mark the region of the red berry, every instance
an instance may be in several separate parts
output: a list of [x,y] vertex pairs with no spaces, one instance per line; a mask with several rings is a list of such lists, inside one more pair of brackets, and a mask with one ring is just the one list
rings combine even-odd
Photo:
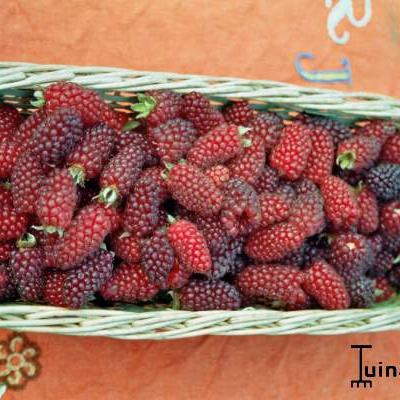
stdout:
[[140,264],[130,264],[122,263],[114,270],[112,276],[103,285],[100,290],[100,294],[105,300],[114,301],[131,302],[151,300],[157,293],[159,289],[154,283],[152,283],[144,271]]
[[307,160],[311,151],[311,145],[310,132],[308,128],[299,124],[292,124],[284,128],[279,141],[275,148],[273,148],[270,158],[270,165],[277,170],[289,180],[297,180],[303,173],[307,165]]
[[265,166],[260,176],[255,183],[254,187],[259,194],[265,191],[270,192],[274,192],[278,187],[279,181],[279,177],[278,172],[274,169],[268,166]]
[[360,212],[360,216],[357,227],[359,233],[366,235],[366,234],[370,234],[376,231],[379,225],[379,214],[378,203],[376,197],[367,187],[363,187],[357,196],[357,201]]
[[282,259],[291,252],[301,247],[305,238],[304,233],[299,230],[295,224],[284,222],[267,228],[263,228],[250,235],[246,242],[245,251],[247,255],[256,260],[262,262],[268,262]]
[[369,275],[370,276],[374,277],[385,276],[392,268],[394,264],[395,258],[390,252],[386,251],[381,251],[381,252],[375,255],[374,263],[370,271],[368,271]]
[[138,102],[132,106],[132,110],[138,113],[136,118],[145,120],[147,126],[154,127],[163,124],[172,119],[178,118],[180,113],[180,109],[182,101],[180,95],[173,92],[154,91],[150,91],[145,94],[138,94]]
[[243,248],[243,239],[234,238],[229,241],[225,247],[214,251],[212,254],[212,267],[209,276],[213,279],[220,279],[228,274],[235,275],[243,269],[244,263],[243,258],[240,256],[242,252]]
[[9,207],[13,208],[13,202],[11,189],[10,189],[8,184],[4,184],[0,183],[0,206],[3,207]]
[[253,134],[259,136],[263,139],[266,151],[268,152],[274,148],[277,144],[280,138],[282,131],[284,127],[282,119],[276,114],[271,112],[261,112],[253,119],[247,124]]
[[392,121],[380,120],[372,120],[367,122],[368,123],[361,127],[359,127],[355,130],[354,134],[359,136],[375,138],[379,140],[380,144],[382,144],[390,137],[394,135],[396,131],[396,127]]
[[243,180],[252,185],[256,183],[264,170],[265,162],[265,147],[264,142],[261,136],[250,132],[247,139],[251,141],[251,145],[245,148],[241,153],[228,163],[231,178],[238,178]]
[[260,225],[263,227],[267,227],[286,220],[289,218],[293,201],[289,199],[282,195],[277,194],[273,193],[265,192],[259,195],[259,199],[261,208],[261,221]]
[[184,118],[192,122],[197,130],[199,135],[203,135],[208,133],[213,128],[224,123],[225,122],[221,112],[211,105],[210,101],[203,95],[197,92],[191,92],[183,97],[181,113]]
[[13,142],[14,142],[23,149],[23,151],[27,150],[29,146],[30,140],[39,125],[46,119],[47,115],[44,109],[40,108],[27,117],[19,126],[17,131],[13,134]]
[[211,167],[204,172],[206,176],[210,178],[217,187],[220,188],[230,179],[230,169],[223,165],[216,165],[212,167]]
[[380,213],[380,226],[382,231],[390,235],[400,235],[400,200],[394,200],[381,207]]
[[316,128],[310,131],[310,135],[312,147],[307,162],[307,166],[304,172],[304,176],[315,183],[320,184],[327,176],[331,175],[334,159],[335,151],[332,137],[331,136],[328,131],[322,128]]
[[6,241],[10,240],[17,239],[26,231],[28,224],[28,218],[26,214],[20,214],[14,209],[10,207],[0,207],[0,241]]
[[247,125],[258,113],[252,108],[247,100],[239,100],[241,101],[236,101],[229,105],[224,109],[223,114],[225,121],[230,124],[241,125]]
[[340,121],[323,117],[318,117],[312,116],[305,114],[299,114],[298,119],[304,123],[312,129],[318,128],[322,128],[329,132],[332,137],[335,147],[337,147],[339,143],[351,137],[352,133],[349,127],[345,125]]
[[230,179],[224,186],[224,199],[220,215],[220,218],[222,225],[229,235],[234,237],[249,233],[259,226],[261,219],[261,212],[260,203],[256,191],[247,183],[239,179]]
[[8,261],[10,259],[12,251],[15,250],[15,247],[13,243],[11,242],[4,242],[0,243],[0,263]]
[[396,291],[395,290],[392,286],[387,278],[383,277],[379,277],[374,280],[374,294],[375,300],[374,298],[375,303],[379,303],[387,300],[396,295]]
[[159,161],[154,148],[150,142],[147,136],[143,133],[139,126],[136,130],[130,131],[119,131],[115,132],[114,140],[115,144],[115,149],[117,153],[121,151],[125,147],[129,145],[134,145],[138,147],[143,151],[144,155],[144,166],[152,166],[157,165]]
[[174,264],[168,275],[167,280],[167,287],[170,289],[178,289],[182,287],[188,283],[192,274],[192,272],[188,269],[176,259],[175,260]]
[[162,288],[166,288],[168,276],[174,264],[174,251],[169,242],[165,228],[161,228],[154,232],[150,238],[144,241],[141,250],[141,265],[151,281]]
[[14,207],[18,212],[34,214],[36,211],[36,203],[39,196],[39,192],[45,181],[45,172],[39,157],[29,153],[25,153],[18,160],[12,172],[11,179],[11,189]]
[[164,179],[162,175],[164,170],[162,167],[158,166],[153,166],[142,170],[141,175],[140,173],[139,179],[141,180],[145,178],[149,178],[158,185],[159,189],[159,195],[161,202],[163,202],[170,197],[166,180]]
[[302,286],[306,293],[314,297],[322,308],[329,310],[347,309],[350,305],[350,298],[345,286],[345,283],[343,279],[329,264],[322,260],[319,260],[314,262],[306,272],[304,281]]
[[68,274],[66,271],[52,270],[47,270],[44,277],[43,290],[43,299],[45,303],[50,305],[62,307],[66,307],[63,291],[64,284]]
[[173,198],[186,208],[203,216],[209,216],[218,214],[222,206],[223,198],[222,192],[215,186],[211,179],[206,176],[195,166],[188,164],[178,164],[173,167],[169,173],[167,181],[168,186]]
[[12,278],[8,270],[9,268],[4,264],[0,264],[0,301],[5,301],[13,299],[16,295],[16,291],[15,286],[12,281]]
[[18,110],[8,105],[2,104],[0,107],[0,142],[9,140],[13,138],[15,132],[22,121],[21,115],[19,114]]
[[193,272],[202,273],[207,273],[211,268],[212,263],[209,249],[205,238],[196,225],[186,220],[180,220],[173,223],[168,229],[168,238],[180,262],[184,264],[186,268]]
[[40,190],[37,202],[36,211],[42,225],[47,227],[50,226],[62,229],[66,229],[70,225],[77,202],[77,191],[72,177],[67,169],[54,169],[50,175],[46,183]]
[[193,280],[179,290],[179,295],[180,308],[182,309],[194,311],[219,310],[237,310],[240,306],[240,295],[235,287],[226,282],[220,281],[209,281]]
[[398,164],[400,164],[400,134],[397,134],[392,136],[388,138],[382,148],[380,155],[380,161],[387,163]]
[[307,179],[302,179],[298,181],[293,183],[292,186],[295,192],[295,195],[298,196],[306,194],[314,193],[315,194],[320,194],[320,192],[316,184],[311,181]]
[[116,130],[122,130],[128,121],[129,117],[128,113],[123,112],[119,112],[113,109],[110,105],[106,104],[103,108],[102,113],[100,117],[101,122]]
[[43,264],[43,251],[39,248],[28,248],[14,251],[11,256],[10,265],[12,279],[17,289],[19,296],[26,301],[39,301],[42,295],[43,283],[43,273],[44,269]]
[[159,212],[161,200],[159,193],[159,185],[150,178],[146,177],[139,180],[134,187],[132,193],[128,196],[123,216],[123,225],[126,230],[139,237],[144,237],[150,235],[158,225],[159,219]]
[[110,160],[103,170],[100,177],[100,183],[102,190],[99,196],[101,201],[107,204],[112,204],[116,201],[118,197],[124,197],[132,187],[138,178],[144,163],[144,155],[141,149],[135,145],[131,145],[124,148],[115,156]]
[[309,300],[308,297],[301,287],[304,280],[304,273],[295,267],[286,265],[267,265],[255,265],[247,266],[244,270],[239,273],[236,283],[239,290],[243,295],[253,298],[261,298],[267,301],[278,302],[285,308],[300,309],[308,305]]
[[206,134],[200,137],[194,144],[188,153],[187,158],[190,163],[204,169],[206,169],[214,165],[221,164],[241,153],[245,145],[248,145],[242,137],[246,131],[246,130],[232,124],[228,125],[224,124],[212,129]]
[[191,219],[202,233],[206,240],[211,253],[214,254],[219,252],[225,250],[227,246],[230,239],[227,234],[218,217],[210,216],[212,217],[202,217],[198,215],[194,215]]
[[49,116],[37,127],[30,140],[29,145],[30,151],[39,157],[43,163],[61,165],[65,158],[72,150],[81,137],[83,132],[82,122],[78,114],[74,110],[63,108],[55,112]]
[[360,216],[360,211],[355,197],[350,186],[346,182],[335,176],[332,176],[325,178],[320,187],[324,201],[324,205],[326,216],[336,229],[350,229],[351,227],[356,225]]
[[325,226],[325,218],[322,197],[316,193],[309,193],[307,194],[299,195],[293,205],[293,206],[289,222],[297,226],[297,227],[307,238],[321,232]]
[[117,231],[121,226],[122,224],[122,212],[115,206],[109,206],[103,203],[95,202],[93,203],[92,203],[94,208],[100,209],[108,219],[110,223],[110,233]]
[[370,246],[367,240],[364,236],[354,233],[344,233],[337,235],[333,238],[328,255],[328,260],[333,267],[343,276],[349,275],[354,276],[359,276],[368,270],[373,260],[373,254]]
[[113,149],[113,142],[114,130],[103,124],[101,124],[86,130],[84,135],[79,142],[68,156],[66,162],[77,184],[83,185],[85,181],[99,176],[105,164],[108,160]]
[[197,136],[197,132],[192,122],[181,119],[174,119],[166,122],[153,128],[148,131],[148,136],[155,151],[158,156],[162,161],[171,162],[175,162],[186,156],[186,155],[196,141]]
[[107,280],[111,277],[113,266],[113,253],[102,250],[100,250],[86,258],[75,268],[67,272],[67,275],[63,285],[62,291],[63,295],[64,305],[70,308],[79,308],[85,305],[91,295],[98,291]]
[[64,270],[72,268],[79,263],[85,258],[99,248],[106,235],[110,232],[110,220],[106,216],[102,210],[94,205],[90,205],[81,209],[75,217],[64,235],[56,245],[54,249],[54,258],[57,262],[57,267]]
[[377,138],[361,136],[355,136],[340,143],[337,150],[336,159],[336,163],[343,169],[348,169],[357,172],[372,167],[379,156],[381,148],[381,144]]
[[55,113],[61,108],[70,108],[79,114],[85,126],[92,126],[101,121],[101,117],[106,107],[106,104],[97,93],[93,91],[70,82],[57,82],[47,87],[43,92],[43,96],[45,103],[45,109],[47,113]]
[[124,261],[131,264],[136,263],[140,261],[140,242],[138,238],[126,232],[124,232],[115,236],[112,241],[112,248],[115,253],[117,257],[121,258]]
[[11,177],[12,170],[16,164],[19,157],[22,154],[23,150],[20,146],[15,143],[10,141],[0,142],[0,179],[7,179]]

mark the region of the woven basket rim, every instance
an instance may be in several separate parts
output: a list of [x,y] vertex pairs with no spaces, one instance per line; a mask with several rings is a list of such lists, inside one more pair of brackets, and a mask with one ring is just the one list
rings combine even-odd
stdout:
[[[352,309],[336,311],[319,310],[289,311],[247,308],[235,311],[204,311],[198,312],[164,309],[160,310],[132,311],[135,306],[125,309],[88,308],[73,310],[49,306],[13,303],[0,305],[0,328],[34,332],[44,332],[73,335],[104,336],[127,339],[171,339],[204,335],[242,335],[318,334],[323,335],[400,329],[400,295],[391,301],[370,309]],[[131,92],[147,90],[151,88],[177,90],[183,92],[198,90],[210,96],[220,96],[228,99],[240,97],[274,103],[284,107],[293,106],[303,110],[327,109],[334,114],[361,117],[389,117],[400,121],[400,100],[386,95],[363,92],[346,92],[330,89],[310,87],[266,80],[159,72],[137,71],[118,67],[51,65],[16,62],[0,62],[0,101],[2,93],[11,93],[10,97],[25,95],[24,89],[33,89],[40,85],[46,85],[60,80],[73,81],[98,90]]]

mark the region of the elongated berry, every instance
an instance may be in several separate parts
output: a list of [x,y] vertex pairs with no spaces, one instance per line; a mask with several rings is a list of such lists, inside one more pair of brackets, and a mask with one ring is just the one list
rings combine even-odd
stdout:
[[190,222],[183,219],[173,223],[168,229],[168,237],[169,241],[181,263],[183,263],[187,269],[193,272],[202,273],[206,273],[210,270],[212,262],[210,252],[206,240],[204,236],[197,227],[197,226]]
[[175,162],[183,158],[184,158],[195,142],[197,137],[197,132],[194,126],[190,121],[186,121],[182,119],[172,119],[148,131],[148,136],[155,152],[162,161],[171,162]]
[[400,134],[397,134],[392,136],[388,138],[382,148],[380,155],[380,161],[385,163],[400,164]]
[[99,195],[99,199],[106,204],[113,204],[120,197],[124,197],[133,186],[139,176],[144,163],[144,156],[142,150],[133,144],[124,148],[112,158],[102,171],[100,178],[100,184],[102,189]]
[[100,245],[110,230],[110,221],[106,216],[102,210],[94,205],[89,205],[80,210],[73,220],[68,229],[66,230],[64,235],[56,245],[54,249],[54,258],[57,264],[56,267],[64,270],[72,268],[100,247]]
[[42,187],[45,181],[45,171],[38,156],[36,156],[28,152],[22,155],[17,162],[13,170],[11,178],[11,190],[15,209],[19,212],[32,214],[36,212],[36,205],[39,195],[39,191]]
[[144,237],[150,235],[158,225],[159,219],[159,211],[161,202],[159,185],[149,177],[145,177],[140,179],[136,184],[131,194],[128,196],[123,216],[123,225],[126,230],[139,237]]
[[39,125],[45,120],[47,116],[46,111],[42,108],[36,110],[30,115],[19,125],[18,130],[14,133],[13,138],[13,142],[20,146],[25,152],[29,148],[30,140]]
[[270,152],[277,144],[280,138],[282,131],[284,127],[282,119],[276,114],[272,112],[259,112],[257,116],[246,124],[251,130],[254,135],[260,136],[263,140],[265,147],[266,152]]
[[167,184],[173,198],[186,208],[203,216],[209,216],[218,214],[222,206],[223,198],[221,190],[216,187],[212,180],[203,174],[199,168],[189,164],[177,164],[170,170],[167,180]]
[[115,134],[113,129],[104,124],[100,124],[85,131],[84,135],[67,158],[66,162],[76,183],[83,185],[85,181],[99,176],[105,164],[108,160],[113,149],[113,138]]
[[240,100],[232,103],[225,107],[223,111],[223,115],[226,122],[232,124],[245,126],[254,118],[256,117],[257,113],[251,106],[247,100]]
[[357,195],[357,201],[360,212],[360,217],[358,223],[357,228],[359,232],[366,235],[374,232],[378,229],[379,223],[379,214],[378,203],[376,197],[367,187],[363,187]]
[[77,202],[77,190],[74,181],[72,177],[67,169],[55,169],[49,176],[45,185],[40,189],[36,207],[36,211],[42,226],[50,226],[62,229],[66,229],[70,225]]
[[346,182],[335,176],[331,176],[324,179],[321,185],[321,191],[324,201],[324,207],[326,216],[336,229],[349,229],[357,224],[360,216],[360,211],[355,196],[350,187]]
[[168,239],[167,233],[165,228],[160,228],[154,232],[152,236],[146,240],[144,242],[141,248],[141,265],[151,281],[162,288],[166,288],[168,276],[173,267],[175,258],[173,249]]
[[28,224],[28,218],[26,214],[19,213],[14,209],[10,207],[4,206],[6,207],[0,207],[0,241],[6,241],[10,240],[17,239],[26,231]]
[[280,260],[291,252],[301,247],[305,239],[304,232],[300,231],[296,225],[284,222],[267,228],[262,228],[250,235],[246,241],[245,250],[246,254],[255,260],[262,262],[268,262]]
[[214,165],[221,164],[241,153],[244,147],[251,145],[251,142],[247,143],[245,138],[241,138],[247,130],[232,124],[227,125],[221,125],[211,130],[206,134],[200,137],[193,145],[189,151],[187,157],[188,162],[201,168],[206,169]]
[[270,166],[276,169],[289,180],[297,180],[303,173],[306,168],[309,155],[312,147],[311,145],[310,132],[308,128],[299,124],[292,124],[284,128],[282,134],[278,143],[271,153],[270,158]]
[[259,198],[261,210],[261,220],[260,225],[263,227],[267,227],[286,220],[289,218],[293,201],[289,199],[282,195],[277,194],[273,193],[265,192],[261,194],[260,193]]
[[19,113],[17,109],[5,104],[0,104],[0,142],[6,141],[10,140],[13,136],[18,127],[22,121],[21,115]]
[[196,311],[215,310],[234,310],[240,308],[240,295],[237,289],[233,286],[226,282],[220,281],[211,281],[193,280],[179,290],[178,296],[181,309]]
[[392,235],[400,235],[400,200],[394,200],[381,207],[380,213],[380,226],[381,230],[387,234]]
[[106,300],[113,301],[130,302],[144,301],[151,300],[156,295],[159,290],[159,287],[150,281],[140,264],[131,264],[123,263],[114,269],[111,277],[104,283],[100,290],[100,295]]

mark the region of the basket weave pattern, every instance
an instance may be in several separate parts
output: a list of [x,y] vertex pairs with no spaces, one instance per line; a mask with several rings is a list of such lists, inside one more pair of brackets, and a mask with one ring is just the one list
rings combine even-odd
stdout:
[[[0,328],[37,332],[44,332],[73,335],[104,336],[127,339],[172,339],[202,335],[307,334],[336,334],[400,329],[400,300],[396,300],[370,309],[354,309],[338,311],[312,310],[288,312],[251,308],[234,311],[211,311],[193,312],[164,309],[141,309],[135,306],[128,306],[117,309],[104,309],[90,308],[78,310],[70,310],[42,305],[6,304],[0,305]],[[223,103],[229,99],[245,98],[262,108],[283,108],[293,110],[303,110],[344,119],[365,118],[389,118],[400,121],[400,101],[387,96],[362,92],[350,93],[324,89],[302,87],[273,81],[187,75],[170,73],[135,71],[117,68],[99,67],[83,67],[2,62],[0,66],[0,100],[16,105],[22,109],[29,109],[34,90],[61,80],[74,82],[99,91],[109,101],[119,108],[127,108],[130,99],[138,92],[157,89],[174,90],[184,93],[195,90],[210,96],[217,102]]]

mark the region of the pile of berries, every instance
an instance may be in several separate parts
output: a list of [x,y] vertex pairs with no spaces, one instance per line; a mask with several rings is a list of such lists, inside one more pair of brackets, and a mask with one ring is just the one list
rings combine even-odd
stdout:
[[171,92],[152,91],[139,95],[132,107],[133,114],[114,110],[95,92],[69,82],[59,82],[36,94],[35,111],[26,118],[10,105],[0,105],[0,300],[32,302],[72,308],[84,307],[89,301],[105,306],[113,302],[140,303],[144,302],[169,303],[186,310],[236,309],[259,304],[273,308],[295,310],[319,307],[330,310],[370,306],[394,296],[400,284],[400,135],[391,121],[377,120],[362,121],[351,127],[335,120],[299,113],[287,121],[271,111],[255,111],[247,101],[235,101],[219,109],[200,93],[179,94]]

